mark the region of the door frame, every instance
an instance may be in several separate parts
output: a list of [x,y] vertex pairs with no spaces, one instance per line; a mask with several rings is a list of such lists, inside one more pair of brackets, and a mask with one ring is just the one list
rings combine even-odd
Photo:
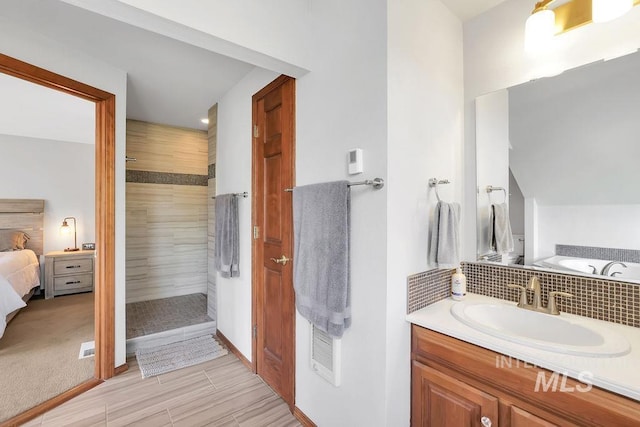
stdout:
[[[290,81],[294,84],[290,121],[291,125],[290,133],[292,137],[291,143],[292,147],[291,165],[292,177],[291,186],[295,186],[295,153],[296,149],[295,130],[295,79],[285,75],[281,75],[252,96],[252,215],[252,226],[258,224],[259,217],[258,212],[259,207],[257,194],[260,190],[257,185],[256,162],[257,161],[255,127],[257,123],[257,100],[261,98],[274,89]],[[262,270],[263,255],[262,246],[258,244],[259,240],[254,237],[252,241],[252,331],[252,359],[251,364],[253,373],[257,373],[257,354],[258,350],[256,328],[258,317],[258,305],[260,298],[258,286],[258,276]],[[293,342],[290,343],[292,364],[291,368],[291,381],[289,385],[291,392],[291,401],[286,401],[293,414],[295,407],[295,309],[291,321],[293,328]],[[293,237],[293,223],[290,231]],[[265,230],[260,230],[261,234]]]
[[[95,165],[95,219],[96,235],[94,304],[95,344],[95,365],[94,378],[19,415],[6,421],[1,425],[19,425],[53,408],[114,376],[116,371],[115,364],[115,95],[69,78],[5,55],[0,54],[0,72],[33,83],[90,101],[96,104]],[[118,371],[126,369],[125,363]]]

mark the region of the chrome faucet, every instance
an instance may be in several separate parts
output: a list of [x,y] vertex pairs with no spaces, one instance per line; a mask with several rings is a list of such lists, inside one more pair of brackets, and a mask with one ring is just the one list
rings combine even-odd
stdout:
[[[526,286],[511,284],[506,285],[510,288],[515,288],[521,290],[519,301],[517,306],[529,310],[555,315],[559,315],[559,311],[555,300],[556,296],[562,296],[570,298],[574,295],[565,292],[555,291],[549,293],[549,302],[547,307],[544,307],[541,301],[541,291],[540,282],[537,276],[532,276]],[[527,291],[534,291],[533,299],[531,304],[528,303],[528,298]]]
[[[626,264],[622,262],[610,261],[612,262],[607,263],[602,269],[600,273],[602,275],[609,276],[609,272],[612,267],[617,264],[620,264],[622,267],[627,268]],[[617,273],[618,274],[622,274],[619,272],[615,272],[610,275],[613,276]]]

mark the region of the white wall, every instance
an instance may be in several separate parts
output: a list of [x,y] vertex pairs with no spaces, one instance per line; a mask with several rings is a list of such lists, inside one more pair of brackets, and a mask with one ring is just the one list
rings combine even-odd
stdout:
[[[313,3],[312,22],[308,29],[310,43],[308,48],[313,54],[310,65],[311,72],[297,81],[296,185],[302,185],[348,178],[346,158],[348,149],[356,147],[364,149],[364,173],[351,179],[382,177],[387,181],[387,56],[385,47],[387,43],[387,2],[382,0],[331,0]],[[370,187],[352,188],[351,219],[351,295],[353,324],[342,337],[342,385],[336,389],[309,368],[309,324],[297,314],[296,349],[296,405],[319,426],[377,426],[385,424],[385,365],[387,266],[387,207],[388,188],[374,190]]]
[[[226,94],[218,103],[216,170],[216,194],[244,192],[251,192],[252,188],[251,170],[252,158],[252,95],[279,76],[276,73],[256,68]],[[252,300],[251,249],[252,245],[251,200],[239,198],[238,202],[239,214],[239,261],[240,277],[227,279],[216,273],[217,299],[217,327],[238,349],[248,360],[252,359],[251,319],[252,309]]]
[[126,362],[125,297],[125,176],[124,168],[126,115],[126,73],[81,52],[73,51],[34,32],[26,30],[0,17],[0,49],[2,53],[109,92],[116,95],[116,145],[115,149],[116,163],[115,179],[116,183],[116,219],[115,236],[116,240],[115,269],[115,359],[116,367]]
[[[442,190],[443,197],[453,201],[461,198],[461,178],[462,68],[460,23],[437,1],[413,1],[397,4],[382,0],[304,2],[276,1],[264,5],[246,1],[230,3],[190,1],[188,6],[167,1],[122,0],[129,4],[229,41],[312,70],[308,75],[297,74],[296,185],[301,185],[347,178],[346,155],[348,148],[363,148],[365,156],[365,174],[354,179],[384,177],[389,186],[379,192],[363,186],[352,191],[352,248],[351,269],[353,326],[343,335],[342,386],[336,389],[308,368],[309,331],[307,322],[298,315],[296,337],[296,405],[320,426],[385,425],[409,425],[409,326],[405,321],[406,275],[426,268],[426,230],[435,195],[427,190],[427,179],[433,175],[451,179],[453,184]],[[250,184],[250,95],[275,76],[256,70],[220,100],[217,191],[246,191]],[[219,284],[219,327],[246,356],[250,357],[250,288],[247,276]],[[241,276],[248,265],[246,251],[241,255]],[[249,225],[248,212],[241,205],[241,221]],[[248,227],[240,235],[241,240],[248,243]],[[446,35],[433,38],[433,28]],[[399,253],[388,260],[389,254],[399,248]],[[388,38],[387,25],[392,28]]]
[[428,225],[437,201],[434,192],[427,185],[429,178],[449,179],[451,184],[441,186],[438,191],[442,199],[451,202],[460,202],[462,187],[461,163],[463,90],[462,85],[462,23],[437,0],[388,1],[388,129],[387,278],[387,351],[385,388],[387,412],[385,422],[379,421],[376,425],[409,426],[410,389],[410,325],[403,320],[406,313],[406,280],[408,275],[427,270]]
[[[555,245],[559,244],[640,250],[640,225],[638,221],[640,217],[640,205],[572,205],[550,206],[538,205],[538,249],[537,258],[544,258],[555,254]],[[621,226],[621,224],[628,224],[628,226]]]
[[533,78],[586,64],[604,58],[608,58],[632,51],[640,47],[640,8],[636,7],[622,18],[608,23],[588,25],[571,31],[559,37],[559,43],[552,52],[534,57],[524,53],[524,22],[531,12],[532,2],[525,0],[509,0],[464,24],[465,116],[465,217],[465,259],[474,261],[476,248],[475,203],[475,115],[472,102],[477,96],[525,82]]
[[63,235],[59,231],[63,218],[70,216],[76,217],[77,222],[77,237],[78,247],[84,242],[95,242],[95,198],[94,159],[95,145],[89,144],[0,135],[0,180],[3,198],[29,198],[45,200],[44,230],[44,253],[73,246],[73,234]]
[[[475,101],[476,124],[477,200],[478,255],[484,255],[492,252],[490,239],[491,205],[499,203],[509,203],[508,195],[509,191],[509,95],[507,90],[493,92],[479,97]],[[501,191],[485,192],[488,186],[500,187],[505,189],[506,193]]]

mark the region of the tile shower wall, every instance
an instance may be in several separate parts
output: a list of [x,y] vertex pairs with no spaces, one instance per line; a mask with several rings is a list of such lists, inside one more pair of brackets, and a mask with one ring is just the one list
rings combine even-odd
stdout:
[[[563,291],[573,294],[574,298],[558,298],[559,311],[640,328],[640,285],[636,284],[577,276],[478,263],[462,263],[463,270],[467,278],[467,292],[489,296],[515,302],[519,299],[519,290],[508,288],[507,284],[525,285],[531,276],[536,275],[540,279],[543,304],[547,304],[549,291]],[[448,297],[452,270],[432,270],[408,277],[408,313],[418,310],[428,305]]]
[[585,258],[616,261],[627,262],[640,263],[640,250],[609,248],[583,246],[563,245],[557,244],[555,247],[555,251],[556,255],[565,256]]
[[203,131],[156,124],[127,119],[126,139],[127,155],[138,159],[126,164],[126,303],[136,302],[182,295],[207,292],[207,133]]

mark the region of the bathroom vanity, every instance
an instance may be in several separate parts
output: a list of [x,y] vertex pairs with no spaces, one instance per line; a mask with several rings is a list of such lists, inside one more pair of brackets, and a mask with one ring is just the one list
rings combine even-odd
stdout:
[[[640,425],[640,354],[640,332],[636,328],[611,324],[611,332],[629,343],[627,351],[611,348],[612,356],[590,344],[585,347],[585,352],[596,351],[589,355],[561,348],[556,351],[534,347],[477,330],[456,319],[452,313],[452,307],[459,303],[446,299],[408,315],[406,319],[412,323],[412,389],[411,426],[556,426],[629,426]],[[465,304],[514,304],[493,298],[470,294]],[[580,323],[571,317],[570,323]]]

